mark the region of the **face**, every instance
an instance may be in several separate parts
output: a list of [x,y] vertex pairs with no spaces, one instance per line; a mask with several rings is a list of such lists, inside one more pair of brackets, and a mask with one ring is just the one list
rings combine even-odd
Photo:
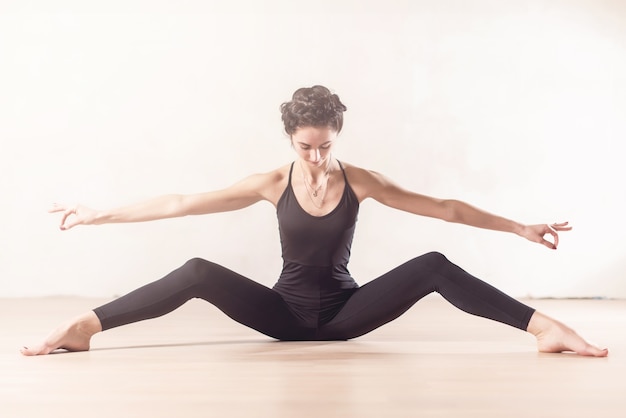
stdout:
[[332,147],[337,136],[337,132],[331,128],[327,127],[303,127],[298,129],[292,134],[291,138],[292,146],[300,158],[305,162],[315,167],[321,167],[326,163],[330,157]]

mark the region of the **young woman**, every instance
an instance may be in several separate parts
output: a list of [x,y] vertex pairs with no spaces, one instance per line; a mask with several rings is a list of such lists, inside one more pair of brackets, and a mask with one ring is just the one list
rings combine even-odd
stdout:
[[[79,316],[57,329],[41,344],[20,350],[25,355],[47,354],[57,349],[76,351],[88,350],[93,334],[115,327],[163,315],[175,309],[192,298],[201,298],[213,304],[234,320],[273,338],[281,340],[347,340],[363,335],[396,318],[427,294],[436,291],[455,306],[469,313],[492,319],[531,333],[536,337],[538,350],[542,352],[572,351],[581,355],[606,356],[609,351],[591,345],[565,325],[508,296],[490,285],[474,277],[435,252],[419,256],[359,288],[347,269],[360,201],[370,198],[390,207],[412,213],[481,228],[514,233],[533,242],[557,249],[559,232],[571,229],[567,223],[525,225],[483,211],[458,200],[442,200],[405,190],[382,175],[338,160],[331,153],[342,127],[345,108],[336,94],[321,86],[298,89],[290,101],[281,105],[282,119],[297,157],[295,161],[267,173],[253,175],[223,190],[191,195],[168,195],[114,210],[99,211],[80,205],[73,206],[55,205],[50,212],[62,212],[61,229],[67,230],[79,225],[148,221],[167,218],[237,210],[266,199],[276,207],[284,264],[279,279],[273,288],[268,288],[221,266],[201,259],[193,259],[164,277],[111,302]],[[545,239],[546,234],[552,236],[553,243]]]

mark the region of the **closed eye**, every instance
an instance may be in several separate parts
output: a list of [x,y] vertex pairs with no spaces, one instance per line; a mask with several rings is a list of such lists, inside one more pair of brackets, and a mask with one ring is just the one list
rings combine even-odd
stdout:
[[[301,150],[309,150],[312,148],[311,145],[305,143],[299,142],[298,144]],[[333,143],[329,141],[329,142],[323,144],[319,146],[319,149],[327,150],[327,149],[331,148],[332,144]]]
[[[305,145],[301,144],[300,147],[303,150],[309,150],[312,148],[308,145]],[[326,144],[319,147],[320,149],[324,149],[325,150],[330,148],[332,144]]]

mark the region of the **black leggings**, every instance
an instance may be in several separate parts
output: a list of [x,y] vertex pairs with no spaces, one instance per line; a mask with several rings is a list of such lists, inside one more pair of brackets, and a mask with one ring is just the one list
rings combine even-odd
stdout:
[[400,316],[421,298],[436,291],[456,307],[466,312],[504,323],[525,331],[534,310],[466,272],[438,253],[432,252],[413,259],[357,289],[338,312],[330,321],[315,328],[304,326],[277,292],[214,263],[197,258],[190,260],[181,267],[159,280],[149,284],[94,310],[101,322],[103,330],[147,319],[161,316],[174,310],[192,298],[201,298],[213,304],[234,320],[271,337],[281,340],[346,340],[363,335]]

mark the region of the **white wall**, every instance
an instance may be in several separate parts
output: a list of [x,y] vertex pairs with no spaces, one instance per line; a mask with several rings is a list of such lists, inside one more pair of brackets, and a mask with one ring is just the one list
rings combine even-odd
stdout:
[[45,212],[51,202],[78,202],[104,209],[164,193],[202,191],[225,186],[252,172],[267,171],[294,158],[282,131],[278,107],[298,87],[321,83],[336,91],[349,108],[336,157],[383,172],[408,188],[436,196],[458,198],[526,223],[570,220],[576,229],[564,235],[556,253],[517,237],[408,215],[366,201],[362,206],[350,270],[361,284],[407,259],[430,250],[440,250],[462,266],[515,296],[626,296],[624,249],[626,197],[622,183],[626,175],[620,144],[626,135],[626,2],[590,0],[570,1],[340,1],[296,2],[284,0],[223,2],[184,1],[50,2],[42,0],[0,2],[0,168],[0,296],[82,295],[107,296],[123,293],[164,274],[194,256],[208,257],[271,286],[281,266],[274,209],[265,203],[240,212],[143,224],[84,227],[61,233],[57,228],[59,217]]

